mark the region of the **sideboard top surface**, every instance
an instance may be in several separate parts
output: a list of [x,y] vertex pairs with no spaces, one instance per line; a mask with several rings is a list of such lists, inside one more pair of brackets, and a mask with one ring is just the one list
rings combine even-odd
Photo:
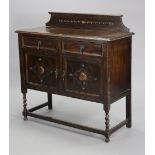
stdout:
[[15,31],[18,33],[27,33],[32,34],[47,35],[55,37],[63,37],[76,38],[87,39],[100,40],[109,41],[127,37],[131,36],[135,33],[132,32],[123,24],[121,15],[102,15],[88,14],[60,13],[48,12],[51,16],[49,22],[46,23],[46,26],[39,27]]

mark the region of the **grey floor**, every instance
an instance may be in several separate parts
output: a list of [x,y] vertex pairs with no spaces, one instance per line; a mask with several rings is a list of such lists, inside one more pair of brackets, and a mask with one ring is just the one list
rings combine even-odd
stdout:
[[[22,109],[22,96],[20,92],[20,87],[10,87],[10,155],[77,155],[99,155],[103,154],[110,155],[144,155],[144,106],[141,100],[144,97],[134,97],[133,102],[133,128],[129,129],[125,127],[122,128],[111,136],[111,140],[108,144],[104,142],[104,136],[91,133],[63,126],[48,122],[43,121],[29,117],[29,121],[23,121],[21,113]],[[54,95],[53,96],[53,110],[51,111],[46,107],[36,112],[38,113],[63,119],[69,121],[102,129],[104,128],[104,117],[105,117],[102,105],[96,103]],[[110,123],[112,127],[114,125],[125,119],[125,99],[121,99],[121,100],[113,104],[111,108],[110,115]],[[28,103],[28,107],[32,107],[36,105],[44,102],[47,100],[46,93],[42,93],[29,90],[27,94]]]

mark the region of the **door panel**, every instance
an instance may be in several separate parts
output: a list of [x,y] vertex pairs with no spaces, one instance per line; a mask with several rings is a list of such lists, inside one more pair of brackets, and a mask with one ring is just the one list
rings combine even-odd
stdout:
[[26,59],[26,80],[28,84],[36,86],[44,87],[48,87],[54,89],[56,89],[57,85],[57,72],[58,74],[57,67],[56,55],[46,55],[46,53],[44,50],[44,54],[38,54],[38,52],[36,56],[36,54],[34,50],[33,52],[27,52],[25,53]]
[[80,94],[80,93],[88,95],[100,95],[101,93],[101,72],[99,64],[98,65],[95,61],[89,62],[75,59],[75,56],[74,58],[68,57],[63,57],[64,69],[65,78],[63,78],[64,82],[64,91],[74,93]]

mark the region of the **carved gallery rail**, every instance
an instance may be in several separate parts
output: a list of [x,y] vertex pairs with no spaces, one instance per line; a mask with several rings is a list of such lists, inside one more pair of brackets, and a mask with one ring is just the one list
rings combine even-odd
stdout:
[[[27,116],[29,116],[48,121],[87,131],[103,135],[106,137],[105,141],[109,143],[109,138],[111,134],[120,128],[125,125],[130,128],[131,126],[131,59],[132,37],[133,33],[130,32],[128,28],[123,25],[122,20],[122,16],[83,14],[58,13],[50,12],[51,17],[49,21],[45,26],[37,28],[15,31],[18,33],[19,43],[20,68],[21,74],[21,90],[23,94],[23,112],[24,120],[27,120]],[[105,130],[102,130],[81,125],[34,113],[35,111],[48,105],[48,109],[52,109],[52,94],[56,94],[71,97],[92,101],[103,104],[103,106],[105,113]],[[111,104],[124,97],[126,97],[126,119],[117,125],[110,129],[109,113]],[[32,89],[47,92],[48,98],[48,102],[37,106],[27,110],[27,102],[26,97],[27,89]]]

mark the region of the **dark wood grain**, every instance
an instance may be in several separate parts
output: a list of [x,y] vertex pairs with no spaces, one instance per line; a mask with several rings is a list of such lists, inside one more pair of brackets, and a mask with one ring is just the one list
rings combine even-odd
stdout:
[[110,79],[110,87],[111,97],[114,98],[119,97],[121,93],[127,90],[128,91],[130,91],[131,87],[130,88],[131,78],[131,39],[130,37],[128,38],[122,39],[115,41],[113,41],[109,44],[108,45],[109,57],[109,61]]

